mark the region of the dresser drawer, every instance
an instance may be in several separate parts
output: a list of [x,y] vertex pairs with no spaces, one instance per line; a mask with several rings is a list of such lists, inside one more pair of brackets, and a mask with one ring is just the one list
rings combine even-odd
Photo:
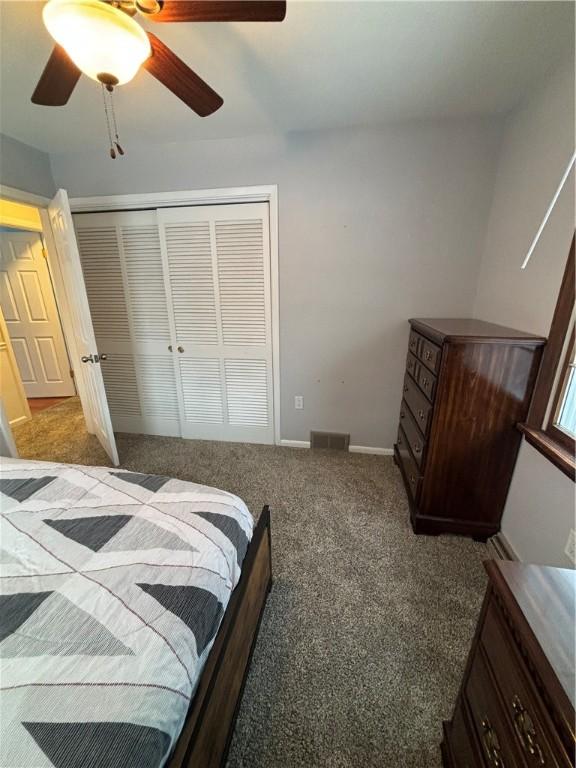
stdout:
[[468,721],[467,706],[464,700],[459,698],[457,702],[453,717],[447,732],[451,759],[454,766],[458,768],[479,768],[483,765],[477,756],[477,752],[471,727]]
[[417,356],[419,350],[420,342],[423,338],[417,333],[413,330],[411,330],[409,338],[409,342],[408,347],[410,353]]
[[419,365],[417,372],[417,381],[421,389],[430,401],[432,402],[434,398],[436,387],[436,377],[426,368],[422,365]]
[[403,388],[403,396],[408,405],[416,423],[424,436],[426,435],[431,421],[432,406],[416,384],[407,373],[406,373]]
[[504,619],[497,604],[492,600],[488,607],[481,635],[481,644],[498,685],[505,711],[514,729],[518,747],[528,766],[569,766],[573,764],[555,735],[556,729],[546,712],[545,706],[536,690],[529,680],[529,673],[522,658],[515,646]]
[[420,337],[418,344],[418,357],[428,369],[437,374],[440,368],[441,348],[424,337]]
[[425,445],[426,445],[425,439],[416,425],[416,423],[404,399],[401,404],[400,417],[400,424],[403,430],[414,458],[420,468],[423,462]]
[[497,691],[490,676],[489,669],[485,661],[481,649],[477,648],[470,670],[465,690],[465,694],[474,727],[487,765],[492,766],[497,766],[501,765],[506,768],[525,768],[526,764],[520,757],[516,749],[516,740],[513,728],[508,722]]
[[408,441],[401,426],[398,431],[397,444],[398,451],[402,465],[402,468],[412,496],[413,502],[417,501],[421,478],[418,468],[412,456],[408,446]]
[[407,372],[411,375],[414,380],[417,380],[419,371],[420,365],[417,359],[414,355],[409,352],[407,356],[406,367]]

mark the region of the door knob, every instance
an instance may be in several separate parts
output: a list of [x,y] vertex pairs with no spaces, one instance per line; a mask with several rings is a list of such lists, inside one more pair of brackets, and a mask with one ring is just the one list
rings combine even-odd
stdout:
[[106,361],[107,359],[107,354],[105,353],[99,355],[99,360],[102,361]]
[[94,359],[92,355],[88,355],[90,356],[83,356],[81,357],[81,361],[84,363],[89,363],[87,362],[93,363],[94,361]]
[[184,352],[184,348],[182,346],[178,346],[178,348],[177,348],[179,353],[183,353]]
[[173,351],[173,347],[174,346],[170,345],[169,344],[168,349],[171,353]]

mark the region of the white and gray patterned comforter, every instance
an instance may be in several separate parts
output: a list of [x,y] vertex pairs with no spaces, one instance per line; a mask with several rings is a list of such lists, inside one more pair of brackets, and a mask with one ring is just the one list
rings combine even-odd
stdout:
[[0,764],[3,768],[157,768],[164,765],[178,736],[205,661],[232,592],[239,579],[242,562],[253,531],[253,520],[243,501],[229,493],[174,479],[101,468],[1,459],[0,480]]

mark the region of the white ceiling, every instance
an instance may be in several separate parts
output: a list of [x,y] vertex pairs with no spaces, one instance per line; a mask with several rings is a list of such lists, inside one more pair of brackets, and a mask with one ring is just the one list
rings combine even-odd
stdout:
[[[288,0],[287,18],[283,23],[147,24],[151,29],[224,97],[224,106],[210,118],[199,118],[144,71],[133,82],[117,90],[116,102],[121,135],[129,137],[131,144],[215,138],[360,125],[367,126],[405,119],[502,113],[514,107],[574,44],[574,5],[570,2],[385,2]],[[24,0],[0,1],[0,131],[51,153],[79,150],[104,141],[105,127],[100,87],[83,76],[66,107],[52,108],[33,105],[29,100],[53,45],[41,21],[41,3]]]

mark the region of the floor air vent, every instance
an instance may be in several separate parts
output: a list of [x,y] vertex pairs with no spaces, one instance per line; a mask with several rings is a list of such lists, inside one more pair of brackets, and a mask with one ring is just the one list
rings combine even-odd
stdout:
[[349,447],[350,435],[341,433],[334,433],[315,431],[310,431],[310,447],[314,449],[321,449],[342,450],[347,451]]

